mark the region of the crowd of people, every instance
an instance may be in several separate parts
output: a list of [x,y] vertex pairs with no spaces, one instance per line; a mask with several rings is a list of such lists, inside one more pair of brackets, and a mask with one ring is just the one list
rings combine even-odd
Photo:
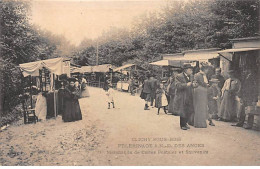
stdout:
[[[199,128],[207,128],[207,121],[210,126],[215,126],[213,119],[220,121],[233,122],[239,120],[238,123],[231,125],[240,127],[244,126],[245,129],[253,128],[247,124],[244,124],[245,120],[245,107],[250,105],[257,100],[257,96],[254,97],[256,81],[252,77],[252,71],[249,69],[245,71],[241,81],[236,76],[236,72],[233,70],[228,71],[228,77],[226,80],[221,74],[221,69],[216,67],[214,75],[210,75],[210,65],[206,63],[201,63],[200,69],[197,73],[193,73],[194,68],[189,64],[185,64],[182,68],[182,72],[180,73],[174,72],[167,82],[161,82],[157,79],[155,79],[153,74],[148,74],[143,83],[142,90],[140,97],[145,100],[144,110],[150,110],[149,106],[154,107],[154,100],[155,102],[155,107],[158,108],[158,116],[161,108],[163,108],[165,113],[180,116],[180,128],[183,130],[188,130],[192,126]],[[240,106],[240,111],[236,111],[238,106]]]
[[[215,126],[214,120],[229,122],[238,122],[232,125],[248,129],[253,127],[245,123],[245,108],[257,101],[256,81],[253,77],[253,73],[251,69],[244,70],[241,81],[236,77],[236,73],[233,69],[228,71],[228,78],[225,79],[221,74],[221,68],[215,68],[213,76],[210,72],[212,67],[206,63],[201,63],[200,70],[195,73],[193,72],[194,68],[189,64],[184,64],[182,68],[182,72],[174,72],[167,81],[162,81],[156,78],[155,75],[150,73],[146,75],[146,79],[143,81],[141,94],[140,97],[145,100],[144,110],[150,110],[150,107],[158,109],[157,114],[159,115],[162,108],[165,114],[180,116],[180,128],[183,130],[188,130],[192,126],[199,128],[206,128],[208,125]],[[76,121],[82,119],[81,112],[78,99],[84,97],[89,97],[86,78],[83,76],[81,80],[74,78],[68,78],[66,81],[70,82],[62,89],[63,101],[63,111],[62,118],[64,122]],[[108,109],[115,108],[115,103],[114,96],[115,92],[111,83],[107,82],[103,88],[106,92]],[[130,79],[131,87],[130,89],[132,96],[137,87],[134,79]],[[238,106],[241,108],[237,111]]]

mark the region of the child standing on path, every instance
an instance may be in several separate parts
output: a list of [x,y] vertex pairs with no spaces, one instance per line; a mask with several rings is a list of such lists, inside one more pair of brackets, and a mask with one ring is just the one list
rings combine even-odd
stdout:
[[165,113],[166,114],[167,114],[166,110],[166,106],[168,106],[168,103],[167,98],[165,92],[163,83],[160,83],[160,89],[159,87],[156,91],[156,98],[155,107],[158,108],[158,112],[157,115],[159,115],[160,109],[161,108],[163,108]]
[[113,108],[115,108],[114,101],[114,96],[115,92],[114,89],[113,89],[111,84],[109,84],[108,87],[109,88],[107,92],[106,91],[108,105],[108,109],[110,109],[110,104],[112,104]]

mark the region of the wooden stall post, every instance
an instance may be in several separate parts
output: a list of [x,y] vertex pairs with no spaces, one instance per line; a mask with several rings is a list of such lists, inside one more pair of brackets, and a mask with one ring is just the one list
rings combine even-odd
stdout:
[[41,92],[43,92],[43,88],[42,79],[42,70],[39,69],[39,73],[40,83],[40,88]]
[[122,80],[122,68],[121,70],[121,92],[122,90],[123,83]]
[[33,106],[32,93],[32,76],[30,74],[29,78],[30,84],[30,96],[31,108],[32,110]]
[[56,96],[55,87],[55,75],[53,72],[53,83],[54,97],[54,113],[55,119],[57,115],[56,108],[56,102],[57,104],[56,100],[56,98],[55,94]]
[[113,73],[111,68],[110,73],[110,80],[113,88],[113,84],[112,80],[113,76],[112,78]]
[[47,80],[46,73],[45,69],[43,69],[44,73],[44,77],[45,81],[44,79],[45,92],[47,91],[47,81],[46,83]]
[[99,89],[100,87],[100,82],[101,84],[100,79],[100,75],[99,78]]

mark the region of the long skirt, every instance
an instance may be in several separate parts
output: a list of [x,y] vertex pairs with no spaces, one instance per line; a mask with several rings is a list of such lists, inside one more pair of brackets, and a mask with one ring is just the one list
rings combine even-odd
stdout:
[[194,89],[193,102],[194,100],[194,108],[195,112],[194,117],[194,127],[199,128],[206,128],[207,126],[206,120],[208,119],[208,103],[207,92],[207,88],[206,88],[199,86],[199,87]]
[[232,120],[236,117],[235,102],[235,95],[231,94],[229,91],[225,91],[223,97],[220,107],[219,114],[218,116],[223,119],[227,121],[231,121]]
[[70,122],[80,120],[82,120],[82,116],[80,106],[78,100],[70,99],[66,99],[64,103],[65,103],[64,106],[64,111],[62,117],[63,121],[66,122]]
[[174,113],[174,95],[171,95],[170,98],[168,108],[168,112],[170,113]]

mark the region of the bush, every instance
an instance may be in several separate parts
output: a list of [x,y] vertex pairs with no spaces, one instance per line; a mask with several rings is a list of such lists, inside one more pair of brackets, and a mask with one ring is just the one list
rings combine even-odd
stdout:
[[3,125],[11,124],[13,122],[20,120],[23,116],[22,105],[20,104],[18,105],[11,111],[4,114],[0,119],[0,127],[5,126]]
[[20,70],[13,64],[7,61],[4,61],[3,70],[3,79],[1,79],[2,85],[2,91],[1,91],[3,98],[3,104],[4,114],[3,114],[4,116],[6,112],[10,112],[17,104],[22,103],[19,101],[21,101],[18,96],[23,93],[22,80],[22,76]]

